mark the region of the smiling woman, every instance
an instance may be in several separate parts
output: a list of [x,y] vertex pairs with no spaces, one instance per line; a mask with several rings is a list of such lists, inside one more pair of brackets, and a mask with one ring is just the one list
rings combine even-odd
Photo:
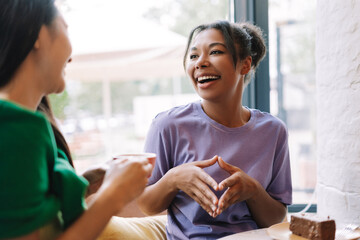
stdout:
[[[266,49],[260,28],[248,23],[231,23],[227,21],[219,21],[198,26],[190,34],[184,61],[186,72],[196,91],[203,100],[174,108],[158,114],[153,121],[146,139],[145,150],[157,154],[157,160],[153,174],[149,180],[149,185],[137,201],[146,214],[155,214],[167,209],[168,213],[167,235],[169,239],[185,239],[198,238],[215,239],[235,233],[269,226],[282,221],[286,213],[286,206],[292,203],[292,192],[290,166],[287,138],[287,130],[283,122],[267,113],[242,106],[242,96],[247,74],[252,70],[254,71],[264,56]],[[262,47],[256,47],[259,43]]]
[[[65,141],[57,141],[61,133],[55,128],[50,109],[46,101],[48,94],[62,92],[65,84],[64,69],[71,56],[71,46],[68,36],[66,23],[52,0],[21,0],[17,1],[0,1],[0,158],[0,239],[30,240],[73,239],[96,239],[104,229],[110,218],[142,192],[152,171],[152,167],[146,159],[135,161],[120,160],[110,162],[105,175],[103,170],[101,184],[91,191],[92,199],[85,204],[85,193],[89,193],[86,188],[95,183],[77,175],[71,164],[71,158],[66,154],[67,146]],[[48,111],[46,116],[40,109]]]

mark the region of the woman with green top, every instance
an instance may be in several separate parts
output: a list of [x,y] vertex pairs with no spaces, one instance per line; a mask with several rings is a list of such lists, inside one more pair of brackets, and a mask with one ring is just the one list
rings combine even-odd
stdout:
[[55,127],[49,121],[49,116],[36,109],[45,106],[39,103],[49,94],[62,92],[65,86],[64,77],[64,70],[72,51],[67,32],[67,26],[63,18],[54,5],[54,0],[13,0],[9,1],[0,1],[0,188],[0,239],[19,239],[23,240],[50,239],[96,239],[100,234],[110,219],[128,203],[141,194],[147,182],[147,176],[151,173],[152,167],[146,160],[134,162],[113,160],[109,165],[101,185],[86,206],[84,199],[88,183],[83,177],[77,176],[71,165],[66,145],[62,145]]

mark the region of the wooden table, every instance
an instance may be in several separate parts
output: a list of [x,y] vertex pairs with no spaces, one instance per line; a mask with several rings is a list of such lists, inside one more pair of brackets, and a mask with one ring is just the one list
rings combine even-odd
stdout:
[[248,231],[227,236],[227,237],[220,238],[219,240],[272,240],[272,239],[267,233],[266,228],[262,228],[264,229],[260,229]]

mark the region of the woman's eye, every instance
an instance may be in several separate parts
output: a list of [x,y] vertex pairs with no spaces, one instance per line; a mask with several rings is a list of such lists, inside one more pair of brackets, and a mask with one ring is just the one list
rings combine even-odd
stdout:
[[221,54],[224,52],[219,50],[218,50],[215,50],[211,51],[210,55],[211,54],[212,55],[217,54]]
[[197,55],[193,54],[191,56],[190,54],[190,59],[193,59],[197,57]]

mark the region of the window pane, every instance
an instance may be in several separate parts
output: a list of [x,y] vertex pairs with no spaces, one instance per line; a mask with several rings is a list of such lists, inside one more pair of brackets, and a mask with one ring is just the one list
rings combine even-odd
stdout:
[[306,203],[310,200],[311,194],[315,187],[316,183],[316,153],[315,116],[316,112],[315,95],[315,19],[316,1],[310,0],[269,0],[269,33],[270,81],[271,90],[270,95],[270,108],[272,114],[277,116],[284,120],[289,130],[289,142],[294,193],[293,195],[294,203]]
[[161,0],[157,1],[139,0],[128,1],[108,0],[58,0],[58,4],[69,26],[69,33],[73,48],[73,60],[66,68],[67,88],[63,94],[50,96],[57,117],[73,154],[77,171],[82,172],[90,165],[108,160],[117,153],[137,152],[142,151],[147,130],[153,117],[159,112],[180,104],[188,103],[198,98],[193,89],[190,82],[185,76],[182,64],[182,59],[188,34],[192,28],[201,23],[222,19],[229,19],[229,2],[221,0]]

